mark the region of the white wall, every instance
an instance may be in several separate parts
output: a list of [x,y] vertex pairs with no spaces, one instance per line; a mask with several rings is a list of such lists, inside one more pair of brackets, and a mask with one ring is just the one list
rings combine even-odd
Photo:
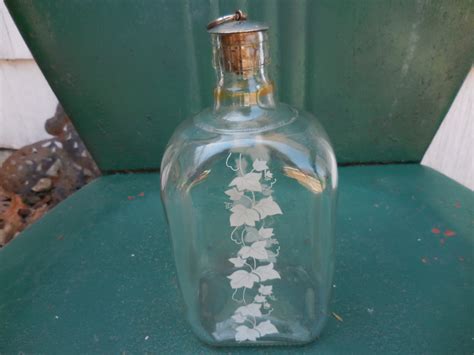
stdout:
[[422,160],[422,165],[428,166],[444,174],[474,191],[474,80],[474,66],[466,78],[453,103],[436,134]]
[[2,0],[0,0],[0,148],[18,148],[45,138],[49,137],[44,128],[44,122],[53,115],[57,104],[57,100],[25,45]]

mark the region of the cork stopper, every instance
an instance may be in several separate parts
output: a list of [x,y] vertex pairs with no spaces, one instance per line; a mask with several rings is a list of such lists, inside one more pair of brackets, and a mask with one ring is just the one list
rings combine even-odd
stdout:
[[224,16],[213,21],[208,26],[208,32],[211,34],[214,48],[214,65],[224,71],[240,74],[257,69],[261,66],[267,64],[269,60],[267,41],[267,34],[268,26],[257,22],[247,21],[247,15],[238,9],[235,14]]

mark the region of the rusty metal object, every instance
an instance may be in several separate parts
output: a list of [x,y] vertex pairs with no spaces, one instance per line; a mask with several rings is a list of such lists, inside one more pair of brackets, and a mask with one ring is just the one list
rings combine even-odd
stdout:
[[100,172],[61,106],[58,105],[55,115],[47,121],[45,125],[46,131],[55,137],[41,141],[24,147],[13,153],[0,167],[0,246],[5,244],[28,225],[39,218],[46,212],[68,196],[98,176]]

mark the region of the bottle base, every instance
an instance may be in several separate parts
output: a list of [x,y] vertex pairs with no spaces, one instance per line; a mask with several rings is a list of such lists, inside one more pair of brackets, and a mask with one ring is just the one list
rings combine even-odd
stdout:
[[[241,347],[280,346],[284,347],[291,346],[303,346],[312,343],[318,339],[327,320],[322,318],[320,322],[312,332],[296,324],[286,326],[295,332],[291,333],[274,335],[268,335],[255,340],[237,341],[235,338],[235,330],[226,326],[225,324],[218,324],[216,331],[210,334],[201,329],[197,329],[193,328],[193,333],[200,341],[209,346],[216,347]],[[278,325],[278,321],[273,319],[272,322]]]
[[286,339],[277,339],[273,340],[269,339],[250,342],[251,341],[238,342],[233,339],[226,340],[222,341],[216,341],[201,337],[194,333],[198,340],[207,346],[212,347],[220,348],[229,347],[292,347],[290,346],[301,347],[310,344],[318,340],[319,335],[304,340]]

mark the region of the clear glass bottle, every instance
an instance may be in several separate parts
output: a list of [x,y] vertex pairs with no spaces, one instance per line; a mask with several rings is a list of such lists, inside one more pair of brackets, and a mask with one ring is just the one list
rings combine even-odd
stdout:
[[242,12],[210,23],[217,80],[214,106],[183,123],[172,136],[162,162],[162,197],[169,224],[180,288],[186,305],[188,319],[194,331],[201,340],[212,345],[295,344],[307,343],[319,335],[327,317],[334,262],[334,227],[337,184],[337,167],[335,157],[326,133],[313,116],[276,101],[267,66],[269,60],[267,26],[246,21]]

